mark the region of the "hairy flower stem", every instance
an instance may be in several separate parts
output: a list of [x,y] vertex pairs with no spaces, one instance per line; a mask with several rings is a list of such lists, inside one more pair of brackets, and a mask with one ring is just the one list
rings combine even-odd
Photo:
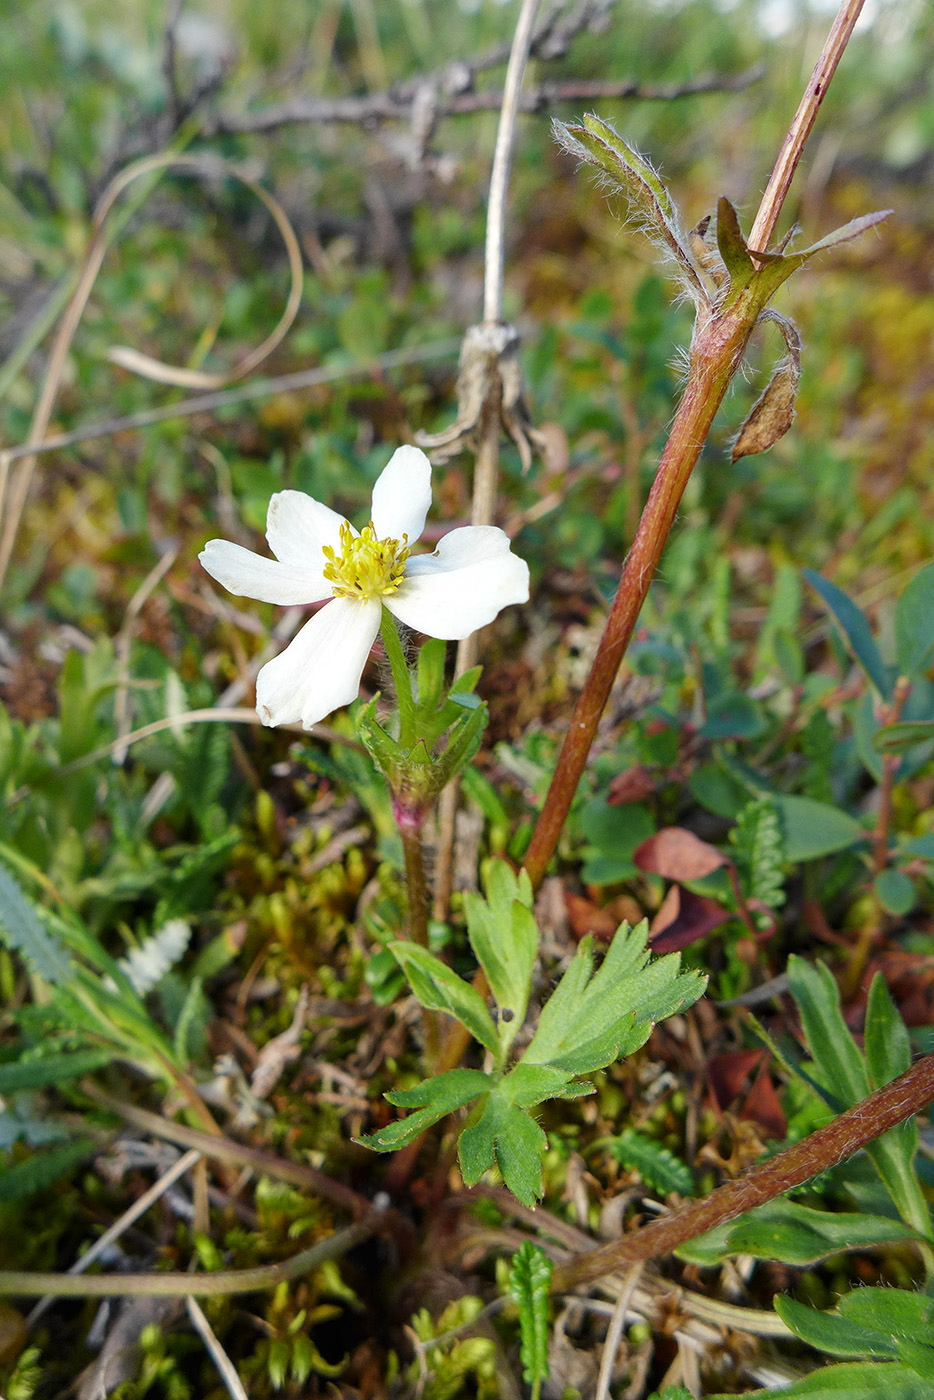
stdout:
[[[700,1235],[778,1196],[832,1167],[934,1101],[934,1055],[925,1056],[902,1075],[803,1140],[752,1169],[739,1179],[727,1182],[702,1200],[690,1201],[678,1209],[611,1244],[590,1251],[555,1267],[551,1285],[552,1293],[567,1292],[640,1262],[667,1254]],[[926,1258],[930,1247],[922,1246]]]
[[[728,313],[717,318],[702,307],[695,332],[687,385],[626,563],[595,661],[581,693],[524,863],[535,888],[539,886],[556,847],[586,763],[596,730],[675,518],[677,509],[710,427],[762,308],[738,301]],[[863,5],[863,0],[843,0],[787,135],[761,203],[750,238],[752,248],[764,249],[771,237],[806,140]]]
[[577,703],[541,813],[523,863],[536,889],[540,884],[558,840],[586,764],[595,733],[665,545],[686,486],[714,418],[755,324],[755,316],[740,308],[718,320],[710,319],[696,333],[687,385],[623,571],[593,665]]

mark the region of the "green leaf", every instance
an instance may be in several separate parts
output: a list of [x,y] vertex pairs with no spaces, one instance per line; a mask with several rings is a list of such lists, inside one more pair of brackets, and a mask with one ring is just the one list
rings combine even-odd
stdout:
[[859,217],[842,226],[795,256],[801,259],[806,259],[816,253],[857,237],[890,216],[893,210],[883,210]]
[[475,990],[432,953],[410,942],[396,941],[389,944],[389,949],[400,964],[416,998],[426,1008],[445,1012],[461,1022],[475,1038],[495,1055],[499,1054],[500,1044],[495,1025],[483,1000]]
[[508,1294],[518,1306],[520,1331],[520,1353],[525,1381],[534,1387],[536,1395],[541,1382],[549,1377],[548,1355],[550,1284],[554,1264],[540,1247],[526,1239],[514,1256],[508,1279]]
[[895,621],[896,658],[900,673],[910,677],[922,675],[930,668],[934,657],[934,563],[929,563],[916,574],[903,591],[896,605]]
[[[862,1362],[823,1367],[787,1387],[747,1392],[745,1400],[931,1400],[931,1386],[908,1367],[897,1362],[887,1363]],[[707,1400],[735,1400],[735,1395],[708,1396]]]
[[22,1200],[52,1185],[97,1151],[99,1145],[92,1140],[82,1138],[50,1149],[7,1167],[0,1168],[0,1203]]
[[885,910],[894,916],[901,917],[908,914],[916,904],[917,894],[913,880],[903,872],[892,868],[881,871],[873,881],[873,890]]
[[866,838],[867,833],[855,818],[835,806],[804,796],[774,794],[771,799],[781,816],[785,843],[785,860],[795,863],[811,860],[845,849]]
[[44,928],[32,904],[27,899],[14,879],[4,867],[0,865],[0,935],[7,946],[25,956],[39,975],[47,982],[54,985],[67,982],[73,974],[74,966],[63,947]]
[[481,1071],[461,1068],[435,1076],[407,1090],[398,1090],[384,1095],[396,1107],[416,1108],[428,1106],[437,1107],[441,1116],[467,1104],[474,1098],[490,1090],[493,1082],[490,1076]]
[[547,1143],[544,1132],[526,1112],[512,1103],[497,1089],[489,1095],[480,1118],[462,1132],[458,1146],[461,1171],[466,1186],[473,1186],[492,1165],[495,1159],[508,1189],[525,1205],[532,1207],[542,1194],[542,1159]]
[[648,1037],[654,1023],[693,1003],[702,994],[707,981],[696,973],[679,974],[680,957],[673,953],[648,965],[646,946],[649,927],[644,919],[634,930],[627,923],[620,925],[597,973],[592,976],[593,964],[590,939],[583,940],[559,985],[543,1009],[535,1035],[522,1057],[524,1062],[535,1064],[549,1063],[578,1075],[602,1067],[639,1047]]
[[871,1091],[866,1067],[842,1016],[839,990],[828,968],[822,963],[812,966],[799,956],[791,955],[787,967],[789,986],[799,1009],[803,1028],[811,1054],[818,1068],[821,1080],[836,1098],[840,1108],[848,1108],[866,1098]]
[[934,739],[934,720],[913,720],[899,722],[879,727],[875,732],[872,739],[873,746],[880,751],[893,754],[903,752],[917,745]]
[[754,277],[756,268],[748,252],[746,241],[741,230],[736,210],[728,199],[721,197],[718,202],[716,228],[717,244],[723,262],[730,275],[728,297],[731,301]]
[[864,1050],[867,1070],[873,1088],[883,1087],[911,1067],[912,1057],[910,1041],[907,1029],[891,997],[883,975],[878,971],[873,978],[868,998],[864,1034]]
[[0,1065],[0,1094],[10,1094],[29,1089],[34,1089],[68,1081],[112,1062],[114,1058],[113,1050],[87,1049]]
[[[799,1338],[823,1352],[842,1357],[870,1356],[883,1360],[901,1359],[930,1379],[934,1370],[934,1347],[930,1344],[934,1331],[934,1300],[923,1294],[895,1288],[866,1287],[857,1289],[841,1298],[838,1312],[820,1312],[781,1295],[775,1299],[776,1311]],[[904,1346],[908,1349],[911,1361],[903,1353]]]
[[522,1060],[514,1068],[501,1082],[497,1092],[521,1108],[530,1108],[549,1098],[565,1097],[564,1092],[573,1077],[570,1072],[550,1065],[535,1065]]
[[627,1169],[637,1171],[646,1184],[663,1195],[676,1192],[683,1196],[691,1196],[695,1187],[690,1169],[668,1149],[635,1129],[627,1128],[617,1137],[609,1140],[607,1147],[616,1160]]
[[706,291],[693,257],[682,233],[676,207],[666,186],[649,162],[619,136],[613,126],[592,114],[583,117],[583,124],[552,122],[555,139],[571,154],[583,161],[596,166],[607,177],[611,189],[618,190],[628,201],[631,213],[647,236],[673,253],[688,284],[706,298]]
[[[786,965],[790,989],[798,1005],[811,1054],[818,1067],[821,1079],[842,1109],[853,1107],[869,1095],[870,1083],[865,1063],[843,1019],[837,987],[828,969],[823,965],[813,968],[793,954]],[[932,1238],[931,1216],[923,1196],[913,1164],[918,1138],[915,1118],[909,1118],[868,1144],[865,1149],[903,1220],[926,1238]],[[873,1016],[888,1018],[889,1014],[877,999]],[[885,1057],[874,1044],[874,1061],[878,1065]],[[896,1042],[893,1063],[900,1062],[903,1052]]]
[[865,615],[844,592],[812,570],[804,569],[803,574],[830,608],[844,632],[857,661],[881,697],[886,700],[891,699],[893,688],[892,678],[878,651]]
[[417,667],[418,712],[433,715],[438,705],[444,683],[446,652],[446,642],[432,638],[424,642],[419,652]]
[[744,1254],[801,1267],[811,1265],[832,1254],[912,1238],[915,1233],[901,1222],[888,1217],[852,1212],[831,1213],[779,1198],[741,1216],[735,1220],[692,1240],[676,1251],[679,1257],[702,1266],[711,1266],[730,1256]]
[[533,970],[538,948],[538,929],[531,910],[532,892],[527,874],[523,871],[518,878],[505,861],[493,861],[488,870],[486,900],[470,893],[465,894],[465,909],[471,946],[486,975],[500,1014],[500,1035],[503,1052],[507,1049],[525,1020]]
[[357,1140],[360,1144],[380,1152],[394,1151],[417,1139],[426,1129],[450,1113],[464,1106],[490,1089],[492,1081],[488,1075],[476,1070],[458,1069],[434,1077],[410,1089],[385,1095],[394,1106],[416,1108],[417,1111],[371,1135],[362,1136]]

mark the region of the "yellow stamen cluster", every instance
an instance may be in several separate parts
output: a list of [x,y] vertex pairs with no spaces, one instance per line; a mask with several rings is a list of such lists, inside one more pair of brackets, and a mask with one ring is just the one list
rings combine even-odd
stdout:
[[329,546],[322,547],[327,562],[323,570],[324,577],[331,583],[334,596],[364,600],[389,595],[397,591],[404,578],[405,565],[410,553],[407,543],[407,535],[403,535],[401,542],[392,538],[378,539],[371,523],[365,527],[358,536],[354,536],[350,526],[346,522],[340,526],[340,552]]

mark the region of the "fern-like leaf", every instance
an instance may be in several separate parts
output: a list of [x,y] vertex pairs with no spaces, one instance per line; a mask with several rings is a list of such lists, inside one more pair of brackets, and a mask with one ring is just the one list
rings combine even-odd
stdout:
[[533,1400],[537,1400],[540,1392],[541,1382],[549,1377],[548,1354],[548,1332],[549,1290],[553,1264],[540,1247],[527,1240],[521,1245],[514,1258],[508,1281],[509,1294],[518,1306],[521,1338],[520,1350],[524,1379],[531,1385]]
[[784,880],[785,843],[779,814],[773,802],[766,796],[748,802],[738,816],[736,825],[730,833],[729,840],[734,849],[737,866],[746,897],[773,909],[780,908],[785,901]]
[[627,1128],[620,1135],[609,1142],[609,1151],[625,1169],[637,1171],[646,1184],[663,1196],[675,1191],[684,1197],[693,1194],[694,1185],[692,1175],[688,1167],[668,1149],[652,1139],[632,1128]]

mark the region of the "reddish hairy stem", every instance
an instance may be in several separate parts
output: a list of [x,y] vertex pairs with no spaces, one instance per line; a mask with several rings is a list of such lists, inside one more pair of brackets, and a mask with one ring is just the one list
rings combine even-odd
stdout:
[[902,1075],[803,1140],[747,1172],[743,1177],[725,1184],[701,1201],[690,1201],[670,1215],[657,1220],[611,1244],[598,1248],[557,1266],[552,1277],[551,1292],[563,1292],[660,1255],[667,1254],[701,1234],[775,1198],[833,1166],[934,1101],[934,1055],[927,1055]]
[[738,312],[707,323],[696,336],[688,382],[623,571],[616,597],[609,613],[595,660],[575,709],[541,813],[523,862],[535,888],[540,884],[568,814],[602,714],[672,526],[682,495],[734,370],[749,338],[755,318]]

